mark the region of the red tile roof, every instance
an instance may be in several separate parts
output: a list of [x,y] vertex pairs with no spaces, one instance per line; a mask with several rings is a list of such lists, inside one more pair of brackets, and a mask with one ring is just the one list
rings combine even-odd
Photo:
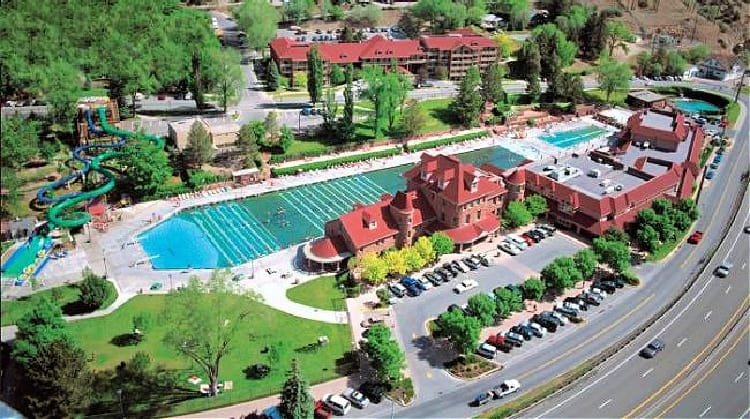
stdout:
[[478,221],[478,222],[455,228],[442,231],[451,238],[454,243],[461,244],[472,243],[478,239],[486,236],[497,230],[499,227],[499,222],[497,218],[493,216],[491,216]]
[[318,257],[324,259],[329,259],[338,257],[340,253],[344,253],[347,251],[345,249],[341,250],[337,248],[337,246],[332,239],[328,237],[324,237],[312,243],[310,249],[313,254]]
[[[380,35],[376,35],[364,43],[365,47],[358,56],[362,59],[381,58],[409,58],[409,57],[422,54],[423,52],[418,41],[414,40],[388,40]],[[340,45],[347,45],[345,44],[337,44]]]
[[688,129],[684,123],[684,116],[680,113],[674,114],[671,130],[663,130],[642,125],[644,115],[648,112],[654,112],[656,111],[643,110],[632,115],[628,120],[627,126],[625,129],[630,131],[631,135],[639,135],[650,139],[676,142],[680,142],[686,139],[688,133]]
[[473,49],[477,49],[497,46],[494,41],[479,34],[474,33],[471,29],[465,28],[459,29],[445,35],[424,35],[420,37],[421,42],[424,47],[428,49],[449,50],[454,50],[462,46]]
[[[442,155],[432,156],[424,152],[420,158],[422,164],[408,171],[404,175],[408,180],[423,187],[424,189],[433,191],[442,196],[446,199],[457,204],[462,204],[483,197],[490,197],[502,194],[506,191],[501,185],[475,169],[473,165],[461,163],[456,157]],[[472,192],[472,182],[476,184],[475,188]]]
[[290,38],[276,38],[270,42],[270,47],[279,58],[295,61],[306,61],[308,52],[312,45],[317,45],[320,55],[328,63],[356,63],[363,59],[382,58],[407,58],[423,53],[418,41],[410,40],[388,40],[379,34],[366,41],[346,43],[317,43],[297,42]]

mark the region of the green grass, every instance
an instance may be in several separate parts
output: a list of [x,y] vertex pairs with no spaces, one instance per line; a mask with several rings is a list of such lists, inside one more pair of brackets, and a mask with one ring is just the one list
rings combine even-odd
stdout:
[[[169,413],[173,415],[208,409],[254,399],[276,393],[280,390],[292,358],[297,358],[300,362],[302,373],[312,385],[346,375],[348,366],[341,363],[342,358],[351,348],[351,333],[348,325],[335,325],[303,319],[275,310],[257,301],[250,305],[251,312],[235,337],[232,352],[221,361],[219,377],[221,381],[232,380],[235,388],[214,398],[196,398],[175,405]],[[129,360],[138,351],[146,351],[156,363],[178,371],[181,384],[192,388],[185,380],[193,372],[207,381],[206,375],[195,365],[162,342],[169,326],[161,317],[168,296],[137,296],[109,315],[103,317],[78,321],[70,324],[69,328],[82,348],[92,358],[91,367],[97,370],[113,368],[122,361]],[[132,317],[142,313],[150,313],[154,321],[153,327],[145,332],[145,340],[136,346],[119,347],[111,343],[113,337],[132,332]],[[267,356],[261,352],[266,346],[281,342],[280,363],[272,365],[272,372],[265,379],[255,380],[247,379],[243,371],[248,366],[257,363],[271,364]],[[329,343],[314,352],[300,352],[296,350],[315,342],[320,335],[328,335]]]
[[0,254],[5,253],[5,251],[11,248],[15,242],[11,240],[7,241],[5,241],[1,243],[0,244]]
[[[629,90],[618,90],[611,93],[609,103],[621,105],[625,103]],[[599,89],[591,89],[585,91],[585,95],[591,99],[603,102],[606,102],[606,92]]]
[[287,290],[286,295],[292,301],[320,309],[338,311],[345,310],[344,300],[346,296],[343,290],[337,287],[335,275],[321,277],[297,286]]
[[99,97],[108,96],[108,91],[106,88],[100,87],[93,87],[88,89],[84,89],[79,92],[79,98],[95,96]]
[[319,140],[295,139],[284,154],[288,156],[300,155],[304,156],[309,155],[319,155],[324,154],[330,151],[331,147]]
[[[47,289],[13,301],[5,300],[0,301],[0,325],[3,326],[13,325],[21,318],[32,310],[38,305],[42,298],[46,298],[53,300],[53,289]],[[80,294],[79,289],[73,285],[62,287],[58,287],[59,291],[54,291],[59,294],[58,305],[63,306],[78,301]]]
[[453,120],[449,110],[449,106],[453,99],[446,98],[439,99],[420,101],[420,107],[426,111],[428,118],[427,122],[420,133],[427,133],[445,131],[450,129],[450,122]]
[[740,108],[739,103],[732,102],[727,106],[726,111],[727,119],[730,126],[734,126],[740,114]]
[[708,159],[711,155],[715,147],[710,144],[708,144],[704,149],[701,154],[699,160],[699,167],[704,167]]

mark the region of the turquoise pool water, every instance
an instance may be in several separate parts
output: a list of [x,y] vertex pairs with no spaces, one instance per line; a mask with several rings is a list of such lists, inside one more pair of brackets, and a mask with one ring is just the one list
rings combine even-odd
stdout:
[[[355,203],[369,204],[378,201],[382,194],[387,192],[392,194],[406,186],[402,174],[413,166],[407,165],[332,180],[315,184],[301,186],[246,199],[222,202],[216,205],[185,210],[141,234],[138,239],[150,258],[154,269],[174,269],[231,267],[322,235],[325,223],[349,211]],[[503,168],[513,167],[523,160],[521,156],[501,147],[487,149],[458,155],[462,161],[478,166],[485,163],[491,163]]]
[[676,108],[690,114],[699,113],[703,113],[716,114],[721,112],[721,109],[714,105],[708,102],[698,100],[684,99],[677,99],[673,101]]
[[590,125],[571,130],[557,132],[553,134],[541,136],[542,140],[557,147],[566,148],[574,146],[580,143],[588,141],[606,133],[606,130],[593,125]]

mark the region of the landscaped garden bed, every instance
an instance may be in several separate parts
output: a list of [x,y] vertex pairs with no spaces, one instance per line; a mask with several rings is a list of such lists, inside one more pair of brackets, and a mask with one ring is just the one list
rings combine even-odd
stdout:
[[458,143],[477,139],[485,137],[489,134],[487,130],[455,136],[428,141],[423,142],[411,145],[407,145],[406,149],[410,152],[419,151]]
[[400,154],[402,150],[401,146],[369,153],[355,154],[327,160],[301,164],[296,166],[277,168],[272,168],[271,172],[274,177],[293,175],[303,172],[315,170],[327,169],[345,164],[358,162],[373,159],[383,158]]
[[446,364],[447,369],[450,374],[458,378],[465,379],[471,379],[476,378],[490,371],[500,368],[498,365],[485,359],[472,354],[468,356],[460,356],[454,360]]

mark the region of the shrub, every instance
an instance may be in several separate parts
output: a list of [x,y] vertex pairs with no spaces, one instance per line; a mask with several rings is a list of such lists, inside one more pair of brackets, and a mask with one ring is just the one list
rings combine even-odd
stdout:
[[110,303],[117,297],[114,297],[115,292],[112,284],[87,269],[83,272],[84,279],[78,286],[81,292],[80,303],[93,310],[103,307],[109,300]]
[[278,168],[272,168],[271,171],[273,177],[292,175],[307,171],[326,169],[344,164],[357,162],[375,158],[380,158],[387,157],[399,154],[401,151],[401,147],[394,147],[394,148],[373,152],[353,155],[321,161],[308,163],[290,167]]
[[461,135],[445,138],[429,141],[427,141],[412,145],[407,145],[407,151],[412,152],[453,144],[485,137],[488,135],[488,131],[478,131],[480,132],[469,133]]
[[633,272],[628,270],[622,273],[622,279],[630,285],[632,286],[636,286],[640,285],[640,281],[637,275]]

